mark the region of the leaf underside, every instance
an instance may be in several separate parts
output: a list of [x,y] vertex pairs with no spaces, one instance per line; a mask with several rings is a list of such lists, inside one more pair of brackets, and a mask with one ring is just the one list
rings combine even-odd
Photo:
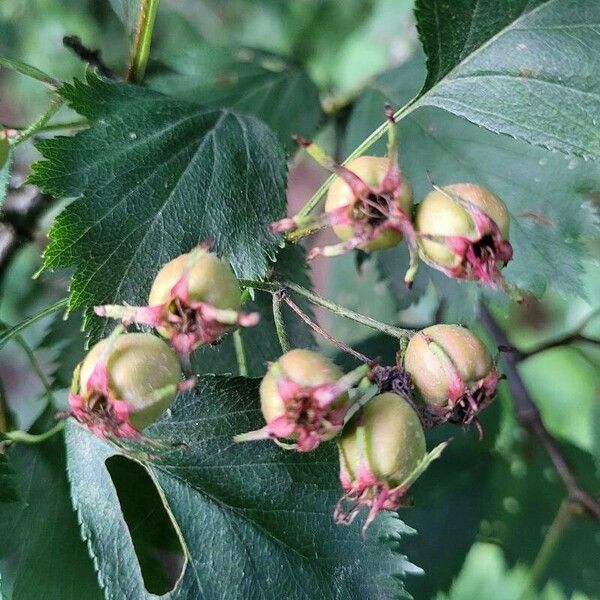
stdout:
[[503,0],[500,7],[497,0],[417,0],[415,11],[419,33],[427,58],[428,73],[417,104],[442,108],[495,132],[503,133],[543,147],[588,158],[600,158],[600,92],[598,60],[600,53],[600,3],[588,0]]
[[[514,249],[513,260],[503,272],[507,280],[521,289],[540,295],[549,287],[563,294],[584,294],[581,278],[584,260],[590,255],[585,240],[596,228],[590,193],[600,185],[600,164],[563,156],[488,132],[446,112],[424,106],[409,115],[400,122],[401,152],[400,161],[403,172],[413,186],[415,202],[419,202],[432,188],[431,181],[440,186],[461,182],[473,182],[487,187],[504,200],[511,214],[510,239]],[[401,308],[416,301],[427,290],[430,280],[446,303],[448,319],[467,322],[476,319],[479,296],[485,294],[498,301],[504,301],[500,294],[491,293],[472,282],[454,280],[422,264],[411,292],[405,289],[401,278],[409,259],[403,244],[392,250],[378,253],[376,259],[382,275],[396,292]],[[364,137],[380,119],[381,108],[387,101],[399,107],[413,96],[424,76],[423,58],[418,55],[408,63],[381,76],[359,100],[351,116],[347,132],[346,147],[350,148]],[[374,149],[374,154],[386,152],[382,143]]]

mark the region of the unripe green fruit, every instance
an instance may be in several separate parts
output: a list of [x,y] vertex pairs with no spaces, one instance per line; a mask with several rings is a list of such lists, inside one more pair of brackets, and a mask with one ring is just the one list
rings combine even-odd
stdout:
[[405,399],[395,393],[387,392],[375,396],[354,415],[343,429],[339,444],[342,464],[351,482],[358,480],[365,465],[379,482],[392,488],[401,484],[412,474],[425,456],[426,452],[425,436],[418,416]]
[[[324,384],[337,382],[343,374],[340,369],[325,357],[315,352],[304,349],[294,349],[281,356],[276,362],[271,365],[269,370],[262,380],[260,387],[261,410],[266,423],[270,423],[276,419],[286,414],[286,407],[278,388],[278,378],[283,377],[302,387],[310,388]],[[349,399],[348,395],[345,391],[333,404],[333,407],[347,403]],[[327,439],[331,439],[335,433],[331,434]]]
[[176,387],[182,376],[181,369],[175,352],[162,340],[150,334],[142,333],[125,333],[113,340],[104,340],[96,344],[90,351],[82,363],[79,375],[79,393],[83,395],[87,390],[87,383],[96,366],[106,350],[110,347],[107,359],[107,374],[109,388],[115,399],[127,402],[133,408],[128,418],[136,429],[141,430],[155,421],[170,405],[176,394]]
[[[388,158],[368,156],[361,156],[344,166],[355,174],[367,185],[372,188],[377,188],[383,181],[389,169],[390,162]],[[337,177],[329,188],[325,204],[325,211],[330,212],[343,206],[348,206],[350,212],[356,198],[350,186],[341,178]],[[391,248],[399,243],[403,236],[395,230],[387,229],[375,238],[358,247],[364,250],[371,251]],[[412,189],[408,181],[402,180],[403,190],[398,202],[400,209],[410,217],[412,208]],[[350,225],[337,225],[333,224],[333,231],[341,241],[346,241],[354,237],[354,227]]]
[[411,376],[413,382],[420,395],[427,404],[438,407],[446,407],[451,395],[452,382],[444,363],[445,359],[438,354],[430,342],[437,344],[455,368],[460,379],[467,389],[490,374],[494,366],[492,357],[480,339],[467,329],[457,325],[438,324],[427,328],[417,333],[410,339],[404,355],[404,367]]
[[172,287],[185,275],[187,279],[187,284],[190,301],[208,303],[219,309],[239,311],[241,304],[241,289],[238,281],[230,265],[215,255],[207,251],[195,250],[196,254],[190,261],[190,255],[184,254],[165,264],[157,274],[150,291],[148,305],[153,306],[163,304],[170,300]]
[[[444,236],[462,236],[470,238],[478,234],[473,219],[466,209],[451,198],[453,194],[478,207],[497,225],[504,239],[508,241],[510,216],[504,202],[485,188],[474,184],[466,183],[458,183],[441,188],[449,194],[436,190],[431,191],[417,207],[415,223],[418,232],[431,235]],[[446,245],[436,241],[421,239],[421,248],[426,257],[434,263],[444,267],[450,268],[459,265],[462,260]]]

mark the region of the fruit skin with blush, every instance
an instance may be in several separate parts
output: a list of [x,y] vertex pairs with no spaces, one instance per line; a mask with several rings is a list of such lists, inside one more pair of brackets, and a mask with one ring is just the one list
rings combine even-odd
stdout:
[[413,481],[418,477],[426,456],[426,446],[423,428],[418,415],[405,398],[396,393],[385,392],[375,396],[356,412],[344,427],[338,444],[340,453],[340,480],[345,494],[337,505],[334,517],[337,523],[350,524],[363,506],[370,509],[364,528],[365,530],[381,510],[397,510],[402,504],[402,500]]
[[186,355],[201,345],[213,343],[238,326],[253,326],[260,320],[258,313],[241,313],[241,287],[230,265],[202,245],[189,252],[181,255],[164,265],[156,275],[150,291],[147,306],[131,306],[107,305],[95,307],[96,314],[106,317],[120,319],[124,324],[137,323],[154,327],[160,335],[170,340],[172,345],[179,353]]
[[169,406],[182,386],[182,371],[176,354],[162,339],[147,333],[124,333],[101,341],[92,348],[74,373],[71,393],[69,399],[72,415],[99,436],[137,437],[140,431],[155,421]]
[[[347,206],[348,217],[350,221],[356,220],[365,222],[376,221],[376,218],[369,218],[369,206],[360,201],[356,196],[354,191],[343,178],[338,176],[333,182],[328,191],[325,204],[325,212],[330,213]],[[362,156],[353,160],[346,165],[347,169],[359,177],[372,191],[370,195],[373,202],[383,202],[376,194],[390,169],[390,159],[382,157]],[[370,251],[387,249],[396,246],[402,239],[402,234],[396,229],[384,229],[372,239],[356,246],[365,251]],[[396,197],[391,200],[402,212],[410,217],[412,210],[412,189],[407,179],[402,179],[401,189],[397,191]],[[356,226],[351,223],[345,224],[334,224],[332,226],[333,231],[340,240],[347,241],[353,238],[356,233]]]
[[187,253],[179,256],[164,265],[157,274],[151,288],[148,299],[148,304],[152,306],[165,303],[169,300],[173,287],[186,275],[188,294],[191,301],[200,301],[208,303],[219,309],[238,311],[241,306],[241,289],[238,281],[230,265],[213,253],[206,251],[199,251],[195,257]]
[[487,189],[471,183],[459,183],[432,190],[416,208],[415,226],[418,236],[421,258],[431,266],[454,278],[475,280],[494,287],[501,286],[502,280],[500,270],[512,257],[512,247],[509,241],[510,216],[504,202]]
[[412,336],[402,357],[403,367],[410,376],[418,397],[426,404],[431,417],[467,425],[476,419],[478,413],[491,403],[495,395],[499,376],[493,358],[481,340],[468,329],[458,325],[444,324],[437,324],[419,331]]
[[316,352],[304,349],[294,349],[284,354],[275,362],[270,364],[268,371],[261,382],[259,393],[261,409],[266,425],[258,430],[238,435],[234,439],[239,442],[272,439],[283,447],[304,452],[313,451],[320,443],[333,439],[342,428],[346,414],[350,406],[349,389],[360,381],[370,370],[364,365],[345,375],[327,358]]

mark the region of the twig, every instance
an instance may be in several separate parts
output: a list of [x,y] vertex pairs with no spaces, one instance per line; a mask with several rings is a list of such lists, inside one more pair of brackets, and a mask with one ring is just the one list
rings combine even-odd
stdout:
[[[362,155],[376,142],[384,135],[388,129],[389,125],[387,119],[369,135],[346,159],[342,164],[345,165],[353,159]],[[306,217],[314,210],[333,182],[336,176],[332,174],[318,189],[302,208],[297,213],[296,217]],[[394,113],[394,119],[397,123],[416,108],[416,97]],[[293,241],[299,241],[300,238],[295,237]]]
[[521,360],[550,349],[579,342],[596,345],[600,345],[600,339],[593,338],[584,334],[583,331],[588,324],[600,314],[600,308],[591,313],[571,332],[563,336],[543,343],[528,351],[517,351]]
[[[575,475],[568,464],[557,443],[545,427],[538,409],[532,400],[518,371],[519,354],[508,352],[505,356],[506,376],[516,410],[516,416],[521,425],[530,431],[540,440],[553,464],[555,469],[562,480],[568,492],[568,498],[572,503],[580,506],[590,515],[600,521],[600,502],[579,485]],[[510,346],[510,342],[487,308],[482,303],[481,308],[481,320],[499,346]]]
[[80,37],[75,35],[70,35],[63,37],[63,45],[70,50],[82,60],[95,68],[100,75],[110,79],[116,79],[116,75],[103,61],[101,57],[101,51],[98,49],[91,49],[83,44]]
[[248,377],[248,372],[247,363],[243,339],[242,338],[241,329],[234,330],[233,337],[234,345],[238,367],[239,375],[243,377]]
[[245,287],[266,291],[273,293],[282,289],[292,291],[306,298],[312,303],[327,309],[339,315],[398,339],[401,339],[413,336],[414,330],[404,329],[390,325],[351,310],[318,295],[310,290],[292,282],[286,281],[279,282],[275,281],[240,280],[241,285]]
[[286,303],[303,321],[319,335],[341,350],[352,355],[360,361],[370,365],[373,361],[371,359],[342,342],[338,340],[325,331],[315,322],[283,291],[279,292]]
[[45,307],[35,314],[24,319],[23,321],[0,333],[0,348],[2,348],[5,344],[16,336],[22,331],[34,323],[68,306],[69,297],[65,297],[48,306]]
[[517,351],[518,355],[520,356],[521,360],[532,356],[550,349],[568,345],[579,342],[596,345],[600,345],[600,340],[585,335],[580,333],[572,333],[556,339],[543,343],[531,350],[527,351]]
[[47,123],[62,106],[64,103],[64,99],[56,93],[52,98],[47,110],[27,128],[21,131],[13,137],[9,138],[12,145],[17,145],[27,140],[45,127]]
[[39,434],[31,434],[25,431],[17,430],[3,433],[3,437],[5,438],[4,443],[24,442],[25,443],[38,443],[43,442],[64,429],[65,421],[59,421],[51,429]]
[[42,369],[33,350],[20,334],[14,337],[14,340],[21,348],[27,357],[30,364],[44,389],[44,393],[48,405],[51,405],[53,400],[53,394],[52,387],[48,379]]

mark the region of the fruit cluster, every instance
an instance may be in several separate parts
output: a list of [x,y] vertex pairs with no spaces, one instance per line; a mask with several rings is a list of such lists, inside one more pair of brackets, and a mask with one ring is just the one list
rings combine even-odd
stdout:
[[[412,483],[442,451],[443,444],[427,454],[424,429],[445,422],[476,426],[482,434],[477,415],[493,400],[499,376],[493,360],[481,341],[467,329],[456,325],[433,325],[406,338],[395,365],[384,367],[370,361],[345,375],[323,355],[306,349],[292,349],[270,365],[260,385],[260,402],[265,425],[260,429],[235,436],[237,442],[271,439],[283,448],[306,452],[315,450],[320,444],[338,437],[341,483],[344,493],[333,514],[337,523],[350,523],[364,506],[369,509],[365,529],[382,509],[394,510],[401,506]],[[242,287],[229,265],[203,245],[165,264],[154,278],[146,306],[110,305],[95,307],[98,315],[123,321],[109,337],[96,344],[75,371],[70,396],[70,415],[101,437],[135,438],[169,406],[178,391],[193,386],[193,379],[184,380],[177,354],[186,356],[202,344],[212,344],[237,327],[256,325],[260,315],[242,312]],[[508,214],[503,203],[491,193],[473,184],[455,184],[429,193],[412,215],[412,192],[397,166],[394,125],[392,117],[389,158],[362,157],[341,168],[312,143],[304,141],[310,152],[339,175],[329,190],[325,214],[318,223],[331,225],[341,241],[339,245],[315,250],[311,254],[334,255],[355,248],[369,251],[391,247],[406,238],[412,258],[406,282],[412,281],[418,257],[453,277],[473,279],[496,286],[500,280],[499,268],[511,258],[512,250],[508,239]],[[124,333],[125,327],[134,323],[151,327],[171,345],[149,333]],[[292,218],[277,223],[275,229],[288,230],[300,224]]]
[[[456,325],[435,325],[413,334],[394,367],[363,366],[345,375],[323,355],[304,349],[291,350],[272,363],[260,386],[261,409],[266,425],[261,429],[236,436],[238,442],[271,439],[282,447],[303,452],[314,450],[321,442],[329,441],[339,434],[340,478],[344,493],[333,514],[337,523],[350,523],[363,506],[370,509],[364,527],[368,526],[381,509],[395,510],[403,504],[406,492],[415,480],[440,453],[444,445],[426,453],[424,428],[448,421],[466,426],[474,422],[480,428],[476,415],[494,399],[498,375],[494,362],[482,342],[471,331]],[[365,391],[372,396],[365,404]]]
[[512,247],[509,241],[509,214],[504,202],[487,189],[472,183],[459,183],[435,188],[413,209],[413,198],[411,185],[404,177],[398,165],[396,125],[392,111],[388,109],[389,140],[387,157],[363,156],[350,161],[346,166],[339,165],[312,141],[296,138],[317,161],[337,175],[328,191],[324,213],[317,217],[298,215],[272,224],[273,231],[291,231],[307,228],[309,231],[330,225],[341,243],[311,250],[309,259],[319,255],[334,256],[357,249],[367,252],[393,248],[404,238],[408,244],[410,262],[404,281],[410,288],[415,276],[419,259],[452,278],[475,280],[488,286],[508,288],[499,271],[512,259]]
[[152,326],[164,338],[170,340],[172,348],[159,338],[147,333],[123,333],[123,327],[117,327],[109,337],[95,345],[75,371],[69,400],[70,414],[100,436],[139,437],[139,431],[154,421],[170,404],[178,391],[193,386],[193,379],[183,381],[177,353],[186,355],[201,344],[214,343],[235,327],[255,325],[259,319],[259,314],[240,312],[242,302],[240,285],[229,264],[219,258],[203,245],[189,253],[179,256],[162,267],[155,278],[150,291],[147,306],[131,306],[109,305],[96,307],[95,311],[98,315],[122,320],[124,325],[135,323]]

